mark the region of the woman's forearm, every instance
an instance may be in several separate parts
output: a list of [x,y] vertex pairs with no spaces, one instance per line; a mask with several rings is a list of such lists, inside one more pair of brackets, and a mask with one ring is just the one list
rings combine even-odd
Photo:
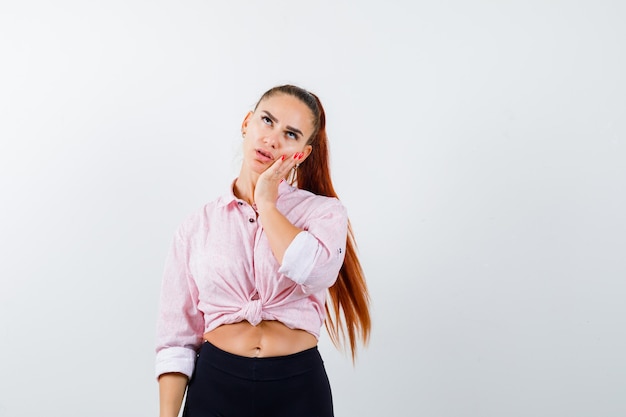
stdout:
[[286,250],[293,240],[302,230],[293,225],[282,213],[280,213],[274,204],[269,204],[258,206],[259,215],[263,223],[263,227],[271,249],[279,264],[282,263],[283,257]]
[[167,373],[160,376],[158,380],[159,384],[159,389],[160,417],[177,417],[179,414],[188,380],[186,375],[179,373]]

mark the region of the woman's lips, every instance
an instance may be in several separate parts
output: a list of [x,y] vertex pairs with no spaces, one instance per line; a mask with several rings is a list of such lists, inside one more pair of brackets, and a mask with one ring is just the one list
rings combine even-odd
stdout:
[[256,152],[256,154],[259,160],[260,160],[263,162],[268,162],[273,160],[274,159],[272,155],[268,152],[265,151],[261,149],[257,149]]

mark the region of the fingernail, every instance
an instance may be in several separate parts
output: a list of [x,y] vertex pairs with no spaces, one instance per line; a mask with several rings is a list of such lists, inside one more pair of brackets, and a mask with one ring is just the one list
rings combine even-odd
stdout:
[[304,155],[305,154],[301,152],[299,155],[299,158],[297,159],[302,159]]
[[298,157],[299,153],[295,153],[293,157],[294,159],[298,159]]
[[285,155],[282,155],[281,158],[281,160],[284,160],[285,159]]

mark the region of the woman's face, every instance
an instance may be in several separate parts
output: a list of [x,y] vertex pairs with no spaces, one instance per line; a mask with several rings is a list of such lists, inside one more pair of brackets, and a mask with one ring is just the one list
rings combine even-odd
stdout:
[[310,153],[312,148],[307,142],[313,132],[313,115],[310,109],[299,99],[290,95],[278,93],[261,101],[254,112],[249,112],[242,125],[242,131],[244,135],[243,150],[244,154],[243,161],[253,172],[262,173],[277,160],[282,157],[291,158],[298,152],[303,152],[304,156],[298,163],[302,163]]

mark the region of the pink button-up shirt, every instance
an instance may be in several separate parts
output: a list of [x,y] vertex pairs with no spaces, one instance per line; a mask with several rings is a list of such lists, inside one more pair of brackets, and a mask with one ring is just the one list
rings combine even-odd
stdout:
[[292,224],[304,230],[298,234],[287,249],[280,266],[274,256],[264,233],[261,219],[250,205],[235,197],[232,190],[187,218],[176,231],[165,266],[157,327],[156,376],[169,372],[180,372],[190,377],[193,371],[197,350],[202,342],[203,334],[220,326],[245,320],[256,326],[263,320],[278,320],[290,328],[305,330],[319,338],[320,329],[325,319],[325,304],[327,289],[334,284],[344,259],[347,234],[347,212],[338,199],[320,196],[290,186],[284,182],[279,185],[279,194],[276,204],[278,209]]

